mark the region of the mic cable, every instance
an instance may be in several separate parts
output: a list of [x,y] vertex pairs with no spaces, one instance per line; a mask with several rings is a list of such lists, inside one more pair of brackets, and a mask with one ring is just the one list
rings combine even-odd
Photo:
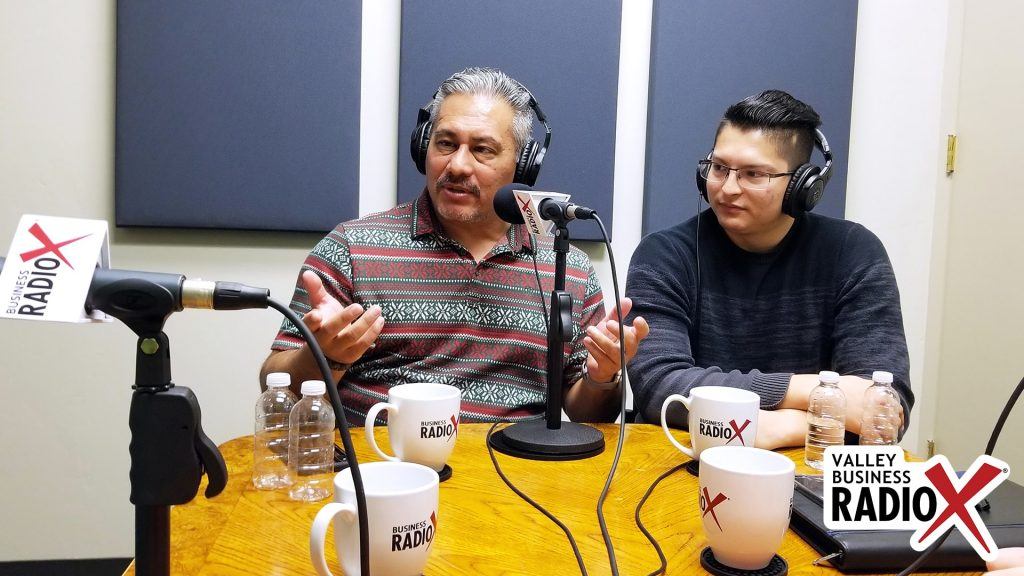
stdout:
[[[641,517],[642,508],[659,483],[672,474],[685,467],[685,462],[667,471],[657,478],[649,487],[643,498],[639,501],[635,511],[634,519],[637,526],[652,545],[659,557],[660,567],[647,576],[656,576],[667,573],[667,560],[660,545],[643,523]],[[702,195],[698,194],[696,200],[696,223],[695,246],[696,278],[696,319],[693,333],[690,339],[692,344],[695,338],[699,337],[698,333],[701,325],[701,279],[699,246],[700,242],[701,216],[701,205]]]
[[[560,528],[566,536],[572,549],[582,576],[589,576],[576,541],[570,529],[554,515],[515,486],[511,480],[505,475],[498,462],[491,444],[491,437],[495,429],[500,423],[496,422],[489,428],[485,442],[488,449],[488,453],[496,472],[505,484],[517,495],[548,518]],[[531,240],[533,268],[545,320],[545,326],[548,326],[548,313],[544,296],[544,291],[539,274],[536,255],[537,251],[537,243],[535,234],[530,234]]]
[[369,535],[367,509],[363,481],[349,431],[349,427],[340,396],[333,378],[325,356],[315,337],[297,314],[288,306],[268,297],[267,306],[278,311],[294,324],[299,331],[313,355],[324,379],[332,407],[335,412],[336,425],[339,430],[349,466],[352,471],[353,486],[356,498],[359,533],[360,567],[360,574],[371,574],[369,563]]
[[611,486],[622,452],[625,436],[628,376],[625,358],[624,326],[625,320],[622,314],[620,294],[614,255],[607,232],[602,220],[595,212],[593,218],[599,226],[609,257],[618,323],[618,344],[622,376],[620,385],[621,389],[621,398],[619,422],[619,432],[615,454],[604,486],[598,500],[597,511],[601,533],[605,543],[613,576],[618,576],[617,562],[611,537],[604,517],[603,506]]
[[[620,365],[622,371],[621,388],[621,400],[619,418],[619,434],[615,454],[604,485],[598,500],[597,511],[601,533],[607,550],[612,574],[618,576],[617,562],[612,541],[603,512],[603,506],[608,494],[621,457],[625,435],[628,376],[625,359],[624,342],[624,320],[621,309],[621,300],[613,251],[603,222],[595,212],[592,217],[597,223],[602,233],[603,240],[609,255],[618,321],[618,334]],[[503,473],[491,447],[490,438],[499,423],[495,423],[489,430],[486,440],[489,454],[496,472],[509,488],[521,498],[543,514],[562,529],[569,541],[581,572],[585,576],[587,571],[577,544],[569,528],[556,517],[516,487]],[[547,313],[543,290],[536,261],[537,246],[535,237],[531,235],[534,269],[545,317]],[[662,550],[654,542],[660,556]]]
[[485,441],[487,446],[489,455],[496,472],[502,480],[513,492],[548,518],[560,528],[565,534],[569,542],[574,554],[582,576],[588,576],[588,574],[576,541],[570,529],[554,515],[515,486],[507,476],[503,473],[494,453],[490,440],[495,429],[501,422],[495,422],[488,431],[487,436]]
[[667,567],[667,560],[659,544],[643,523],[641,519],[641,512],[644,505],[655,489],[665,478],[685,468],[688,462],[685,462],[676,466],[661,474],[648,488],[644,495],[639,502],[635,510],[634,520],[637,526],[652,545],[658,555],[660,562],[660,567],[647,576],[658,576],[666,573]]
[[[1012,393],[1004,407],[993,429],[986,447],[985,455],[991,456],[994,450],[996,443],[1004,425],[1012,409],[1015,405],[1024,390],[1024,379],[1023,377]],[[941,546],[956,527],[953,525],[947,531],[925,550],[921,554],[916,560],[905,569],[898,574],[898,576],[908,576],[920,568],[937,549]]]

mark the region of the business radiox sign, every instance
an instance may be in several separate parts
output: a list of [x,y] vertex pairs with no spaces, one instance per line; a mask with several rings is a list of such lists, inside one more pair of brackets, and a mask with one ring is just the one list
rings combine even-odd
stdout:
[[823,474],[824,487],[823,504],[826,527],[832,530],[914,530],[910,543],[914,550],[923,551],[953,525],[959,530],[983,560],[989,561],[995,557],[997,548],[987,528],[981,520],[974,506],[1009,476],[1010,470],[1006,463],[990,456],[979,456],[962,476],[958,476],[945,456],[937,455],[925,462],[906,462],[902,449],[896,446],[838,446],[827,448]]
[[105,315],[97,311],[88,316],[83,308],[94,271],[97,266],[109,268],[108,228],[106,221],[30,215],[25,215],[21,219],[10,245],[0,277],[0,297],[4,305],[0,308],[0,317],[46,321],[79,322],[108,319]]

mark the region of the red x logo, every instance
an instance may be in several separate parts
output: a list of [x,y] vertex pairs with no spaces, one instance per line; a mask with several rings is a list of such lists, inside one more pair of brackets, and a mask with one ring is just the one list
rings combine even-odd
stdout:
[[721,526],[714,511],[715,506],[716,507],[724,501],[729,499],[722,493],[718,493],[712,500],[709,494],[707,487],[703,487],[703,495],[701,499],[704,504],[702,518],[710,513],[719,529],[722,530]]
[[526,199],[519,199],[521,210],[525,211],[529,211],[530,205],[530,200],[528,196]]
[[978,527],[966,508],[966,503],[991,484],[1002,472],[999,468],[988,463],[983,463],[964,485],[962,491],[958,492],[952,482],[953,475],[944,468],[940,463],[936,463],[926,471],[925,475],[946,502],[947,506],[942,512],[938,514],[933,522],[918,540],[922,542],[941,525],[954,514],[963,522],[977,543],[987,552],[991,551],[982,536]]
[[29,228],[29,233],[42,243],[43,247],[22,253],[20,256],[24,262],[34,259],[51,252],[73,270],[73,267],[59,249],[88,236],[89,234],[72,239],[63,241],[55,244],[42,229],[38,223]]
[[733,440],[738,438],[743,446],[745,446],[745,442],[742,436],[743,431],[748,427],[752,420],[747,419],[742,426],[738,426],[735,420],[730,420],[729,424],[733,431],[733,436],[725,443],[727,444],[731,443]]
[[457,415],[453,415],[449,418],[452,423],[454,428],[454,433],[452,435],[457,436],[459,421]]

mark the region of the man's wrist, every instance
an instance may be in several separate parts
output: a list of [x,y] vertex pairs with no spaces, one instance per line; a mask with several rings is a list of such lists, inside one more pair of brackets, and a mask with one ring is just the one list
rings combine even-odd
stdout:
[[344,363],[336,361],[325,355],[327,362],[329,368],[333,371],[338,372],[342,372],[347,371],[351,367],[351,363]]
[[[340,362],[333,359],[321,350],[326,361],[329,369],[334,372],[343,372],[347,370],[351,367],[351,363]],[[320,371],[319,365],[315,355],[310,347],[305,346],[307,353],[307,358],[312,361],[312,366],[318,374]]]
[[621,370],[614,373],[610,380],[603,382],[596,379],[592,378],[585,364],[582,379],[589,387],[604,390],[614,390],[621,382]]

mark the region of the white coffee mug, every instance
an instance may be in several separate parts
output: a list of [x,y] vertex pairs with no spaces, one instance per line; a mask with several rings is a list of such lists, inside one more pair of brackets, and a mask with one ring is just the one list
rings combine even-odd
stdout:
[[715,558],[724,565],[746,570],[757,570],[766,567],[780,546],[789,523],[793,497],[795,466],[792,460],[778,453],[751,447],[731,446],[720,446],[707,449],[701,454],[699,478],[699,502],[704,530]]
[[[711,386],[703,386],[691,389],[689,397],[676,394],[671,395],[664,401],[661,412],[661,420],[665,434],[672,444],[684,453],[694,459],[699,459],[702,452],[711,447],[724,445],[753,446],[756,434],[760,399],[756,393],[738,388]],[[682,402],[688,411],[688,425],[692,448],[680,444],[671,434],[666,418],[666,412],[672,402]]]
[[[365,424],[367,442],[383,458],[390,461],[412,462],[425,465],[439,471],[443,468],[455,445],[460,415],[461,391],[454,386],[431,383],[411,383],[390,387],[388,395],[389,402],[376,403],[367,413]],[[378,447],[374,434],[374,421],[381,410],[388,410],[388,423],[389,439],[396,456],[387,455]]]
[[[370,569],[373,576],[419,576],[425,568],[431,547],[437,533],[438,491],[439,480],[436,472],[420,464],[397,462],[374,462],[359,465],[366,496],[369,535]],[[324,551],[327,528],[333,519],[336,552],[345,575],[360,575],[359,532],[355,493],[350,468],[336,474],[334,481],[334,501],[321,508],[314,520],[310,536],[310,553],[314,568],[320,576],[333,576],[326,563]]]

